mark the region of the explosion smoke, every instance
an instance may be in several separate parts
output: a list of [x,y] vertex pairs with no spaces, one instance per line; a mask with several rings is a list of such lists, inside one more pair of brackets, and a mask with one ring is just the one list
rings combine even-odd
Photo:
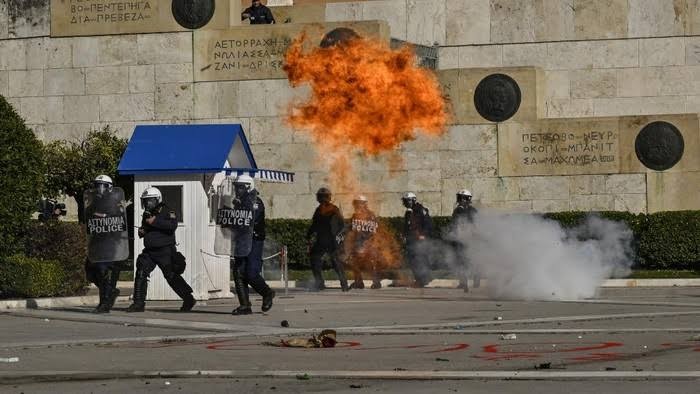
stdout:
[[[465,246],[467,255],[473,267],[488,280],[488,290],[491,296],[498,298],[534,300],[575,300],[594,296],[598,285],[606,278],[625,275],[632,264],[632,231],[623,223],[606,220],[596,216],[589,216],[581,226],[569,229],[562,228],[557,222],[532,215],[518,214],[509,215],[480,213],[476,217],[474,224],[453,229],[448,238]],[[460,262],[452,260],[449,265],[459,268]]]

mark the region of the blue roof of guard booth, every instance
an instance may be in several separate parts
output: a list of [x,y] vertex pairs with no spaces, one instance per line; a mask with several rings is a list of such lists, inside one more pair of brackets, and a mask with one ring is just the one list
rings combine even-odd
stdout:
[[118,173],[123,174],[166,174],[189,173],[208,173],[222,171],[235,143],[239,141],[243,145],[241,152],[248,157],[239,159],[246,160],[250,168],[257,168],[254,158],[242,128],[240,124],[208,124],[204,125],[141,125],[136,127],[118,167]]

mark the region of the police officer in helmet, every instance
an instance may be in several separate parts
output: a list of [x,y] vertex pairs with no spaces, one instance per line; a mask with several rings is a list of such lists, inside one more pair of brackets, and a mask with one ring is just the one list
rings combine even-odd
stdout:
[[342,234],[344,222],[340,209],[331,202],[332,196],[331,190],[325,187],[321,187],[316,193],[316,197],[319,204],[313,215],[311,225],[307,232],[307,241],[309,245],[310,261],[312,270],[315,280],[314,290],[325,290],[324,280],[322,276],[323,257],[328,256],[336,273],[340,281],[342,290],[347,291],[349,290],[345,276],[343,265],[337,255],[338,251],[339,238]]
[[428,209],[418,202],[415,193],[411,192],[406,192],[402,197],[402,203],[406,209],[404,219],[403,237],[406,244],[406,258],[409,266],[413,273],[415,280],[413,286],[422,288],[431,282],[430,261],[427,244],[432,232],[432,221]]
[[136,272],[134,280],[133,303],[128,307],[127,312],[143,312],[145,308],[145,302],[149,276],[156,266],[160,268],[168,284],[183,301],[180,311],[190,311],[196,302],[192,294],[193,290],[186,282],[180,273],[176,272],[173,260],[177,251],[175,234],[178,224],[176,213],[164,204],[160,190],[154,187],[149,187],[141,194],[141,206],[144,210],[141,226],[138,230],[138,236],[144,239],[144,248],[141,254],[136,258]]
[[128,257],[128,227],[126,220],[125,208],[123,204],[123,192],[117,188],[122,194],[117,195],[111,177],[104,175],[97,175],[92,184],[92,189],[86,190],[84,194],[86,199],[85,209],[88,235],[88,255],[85,266],[87,279],[99,288],[99,303],[94,310],[95,313],[109,313],[120,293],[117,284],[120,272],[120,261]]
[[350,220],[350,231],[345,239],[344,248],[353,272],[354,280],[350,287],[357,289],[364,289],[364,284],[362,272],[368,270],[372,272],[373,276],[373,282],[371,288],[376,289],[381,288],[381,284],[379,276],[379,254],[380,252],[372,242],[378,231],[379,225],[376,215],[369,209],[367,196],[359,195],[352,202],[354,210],[353,214]]
[[266,283],[261,274],[262,268],[262,256],[265,237],[265,207],[256,190],[253,178],[244,174],[237,176],[233,183],[235,196],[232,209],[240,211],[234,216],[239,218],[233,226],[233,230],[236,234],[232,242],[231,262],[233,270],[235,289],[240,306],[232,311],[232,315],[247,315],[252,313],[248,287],[249,285],[259,294],[263,297],[262,304],[262,311],[265,312],[271,309],[275,293]]
[[[472,193],[468,190],[464,189],[456,192],[456,205],[452,214],[452,222],[453,230],[457,230],[463,226],[470,226],[474,225],[475,216],[479,212],[472,206]],[[452,245],[454,246],[458,261],[462,263],[459,288],[463,288],[465,292],[468,292],[468,278],[470,273],[474,276],[474,288],[480,287],[480,277],[473,267],[470,266],[467,254],[465,253],[467,245],[462,242],[456,242]]]

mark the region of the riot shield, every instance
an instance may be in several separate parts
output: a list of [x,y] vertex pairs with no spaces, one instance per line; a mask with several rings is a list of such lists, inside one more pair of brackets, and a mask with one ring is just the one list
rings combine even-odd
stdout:
[[129,258],[129,247],[128,224],[126,212],[124,191],[120,188],[115,187],[111,190],[101,194],[92,188],[84,192],[84,209],[88,242],[88,260],[92,263],[123,261]]
[[235,256],[247,256],[251,253],[252,246],[253,230],[256,213],[256,193],[250,193],[244,199],[236,199],[233,184],[233,178],[227,178],[219,187],[217,192],[219,201],[216,219],[216,232],[214,248],[216,254]]

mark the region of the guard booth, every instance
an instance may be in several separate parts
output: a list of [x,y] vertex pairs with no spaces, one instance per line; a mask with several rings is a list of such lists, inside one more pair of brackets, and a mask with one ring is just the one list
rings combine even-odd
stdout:
[[[212,196],[227,177],[245,173],[259,181],[290,183],[294,180],[294,173],[258,168],[242,128],[240,124],[219,124],[215,125],[145,125],[136,127],[118,167],[119,174],[134,176],[134,201],[135,207],[131,225],[140,226],[142,214],[139,197],[146,188],[153,186],[161,191],[165,204],[177,213],[179,224],[176,232],[177,248],[186,257],[187,265],[183,278],[193,287],[195,299],[201,300],[232,297],[230,289],[230,270],[228,256],[218,256],[214,254],[215,223],[217,206]],[[174,300],[179,299],[168,285],[158,268],[151,273],[147,300]],[[142,238],[134,237],[134,271],[136,258],[143,248]]]

